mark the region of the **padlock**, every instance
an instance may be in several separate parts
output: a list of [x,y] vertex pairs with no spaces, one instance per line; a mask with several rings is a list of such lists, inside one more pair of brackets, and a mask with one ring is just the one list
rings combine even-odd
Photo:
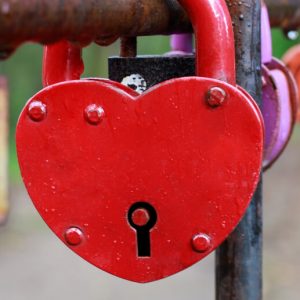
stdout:
[[178,56],[179,52],[176,53],[172,51],[172,53],[168,53],[162,56],[146,56],[146,55],[134,57],[119,57],[115,56],[109,58],[109,78],[114,81],[116,81],[136,91],[141,94],[157,84],[170,79],[181,77],[195,76],[195,60],[192,53]]
[[235,86],[234,41],[230,15],[224,0],[203,1],[181,0],[180,2],[190,15],[196,35],[196,76],[169,80],[156,85],[141,95],[134,96],[115,83],[98,80],[69,80],[49,85],[30,99],[21,114],[17,128],[17,151],[22,176],[27,189],[37,209],[45,221],[57,236],[76,253],[99,268],[122,278],[137,282],[149,282],[170,276],[198,262],[219,246],[236,226],[246,211],[260,176],[262,161],[264,131],[262,117],[256,103]]
[[[296,80],[298,88],[299,91],[300,89],[300,45],[296,45],[289,49],[285,54],[282,59],[283,61],[292,73],[294,76]],[[297,121],[300,122],[300,93],[298,99],[298,104]]]
[[264,159],[264,171],[271,167],[276,160],[281,156],[289,141],[295,124],[297,107],[296,100],[297,102],[298,93],[293,76],[291,74],[287,69],[282,62],[272,56],[272,45],[271,30],[267,8],[264,2],[262,0],[262,16],[261,20],[262,28],[261,30],[262,34],[262,55],[263,93],[262,111],[265,124],[265,136]]
[[179,56],[185,55],[189,55],[193,54],[193,35],[191,34],[175,34],[171,36],[170,46],[171,44],[171,51],[166,54],[166,55],[170,56],[174,56],[181,55]]

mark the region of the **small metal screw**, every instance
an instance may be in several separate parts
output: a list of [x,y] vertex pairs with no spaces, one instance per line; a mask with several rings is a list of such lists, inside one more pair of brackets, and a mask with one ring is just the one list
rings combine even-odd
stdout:
[[225,91],[221,88],[217,87],[213,87],[208,91],[207,96],[207,102],[209,106],[213,107],[217,107],[221,105],[225,100],[227,95]]
[[64,236],[67,243],[72,246],[76,246],[80,245],[83,241],[84,237],[83,233],[79,228],[75,227],[70,227],[72,228],[67,229]]
[[38,122],[42,121],[46,116],[47,111],[46,107],[45,103],[44,105],[41,101],[34,101],[30,103],[28,109],[28,114],[31,119],[32,120]]
[[98,105],[94,104],[90,104],[85,110],[85,117],[88,122],[93,125],[97,125],[102,122],[104,115],[105,117],[105,113],[102,107]]
[[198,233],[200,234],[195,235],[192,240],[192,244],[193,248],[196,252],[200,252],[201,253],[205,252],[209,250],[211,246],[211,240],[209,236],[203,233]]

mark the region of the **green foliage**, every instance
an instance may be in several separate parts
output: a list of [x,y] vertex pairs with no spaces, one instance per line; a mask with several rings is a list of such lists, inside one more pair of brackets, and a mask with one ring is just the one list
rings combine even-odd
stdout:
[[7,76],[9,87],[9,106],[10,132],[9,136],[10,154],[10,173],[13,180],[19,180],[19,170],[16,157],[15,144],[15,128],[20,111],[26,102],[35,92],[41,88],[41,62],[42,54],[41,47],[33,44],[27,44],[16,51],[10,59],[0,63],[0,74]]
[[276,57],[280,58],[283,56],[287,49],[288,49],[294,45],[299,44],[300,42],[300,37],[299,37],[295,40],[290,40],[287,38],[286,37],[281,29],[274,29],[272,30],[273,42],[273,55]]

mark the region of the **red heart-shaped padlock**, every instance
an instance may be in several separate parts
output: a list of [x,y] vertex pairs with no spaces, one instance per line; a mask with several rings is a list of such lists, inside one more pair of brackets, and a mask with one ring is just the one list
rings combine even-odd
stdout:
[[[221,87],[228,94],[226,103],[216,109],[209,107],[205,100],[207,91],[212,87],[213,81],[197,78],[187,78],[167,82],[147,92],[136,101],[129,95],[101,82],[85,81],[58,84],[41,91],[28,103],[20,118],[17,133],[17,146],[21,172],[32,200],[45,221],[57,235],[61,239],[71,246],[74,251],[95,265],[111,273],[130,280],[144,282],[162,278],[184,269],[202,258],[218,246],[238,223],[247,206],[258,179],[261,160],[261,144],[260,116],[254,113],[251,105],[242,101],[237,89],[224,83]],[[157,213],[157,221],[151,232],[151,254],[148,258],[137,256],[137,233],[129,223],[127,214],[132,205],[141,201],[151,204]],[[194,236],[207,237],[204,245],[193,245]],[[88,112],[93,107],[105,112],[97,118]],[[220,81],[214,84],[220,87]]]
[[[17,150],[22,176],[28,191],[38,211],[57,236],[75,252],[96,266],[119,277],[138,282],[148,282],[166,277],[186,268],[204,257],[216,248],[236,226],[246,210],[258,181],[262,162],[263,140],[262,117],[253,100],[235,86],[233,36],[229,14],[224,0],[204,1],[185,0],[180,2],[186,5],[193,3],[195,9],[189,8],[198,36],[207,37],[208,44],[214,44],[216,48],[209,50],[197,45],[197,73],[213,78],[190,77],[171,80],[158,85],[139,96],[108,81],[86,80],[70,81],[51,85],[34,96],[27,104],[20,117],[17,129]],[[213,34],[207,33],[207,28],[213,30]],[[212,78],[227,80],[230,84]],[[218,51],[222,46],[225,52]],[[55,76],[49,79],[55,82]]]

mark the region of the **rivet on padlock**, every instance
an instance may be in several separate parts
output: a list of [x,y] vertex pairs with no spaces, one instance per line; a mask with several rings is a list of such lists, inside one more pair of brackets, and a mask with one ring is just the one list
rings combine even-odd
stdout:
[[226,93],[222,88],[216,87],[211,87],[207,93],[207,103],[212,107],[217,107],[223,104],[226,98]]
[[202,233],[195,235],[192,240],[193,247],[195,251],[200,252],[204,252],[208,251],[211,246],[211,238],[207,235],[203,233]]
[[35,101],[31,102],[28,108],[28,114],[30,118],[34,121],[39,122],[43,120],[46,116],[47,111],[46,110],[46,105],[44,104],[40,101]]
[[90,104],[85,110],[85,117],[88,122],[93,125],[97,125],[102,121],[104,116],[105,116],[105,113],[102,107],[94,104]]
[[80,229],[75,227],[70,227],[72,228],[67,229],[65,233],[65,239],[67,243],[71,246],[77,246],[81,244],[83,242],[84,238],[83,233]]

